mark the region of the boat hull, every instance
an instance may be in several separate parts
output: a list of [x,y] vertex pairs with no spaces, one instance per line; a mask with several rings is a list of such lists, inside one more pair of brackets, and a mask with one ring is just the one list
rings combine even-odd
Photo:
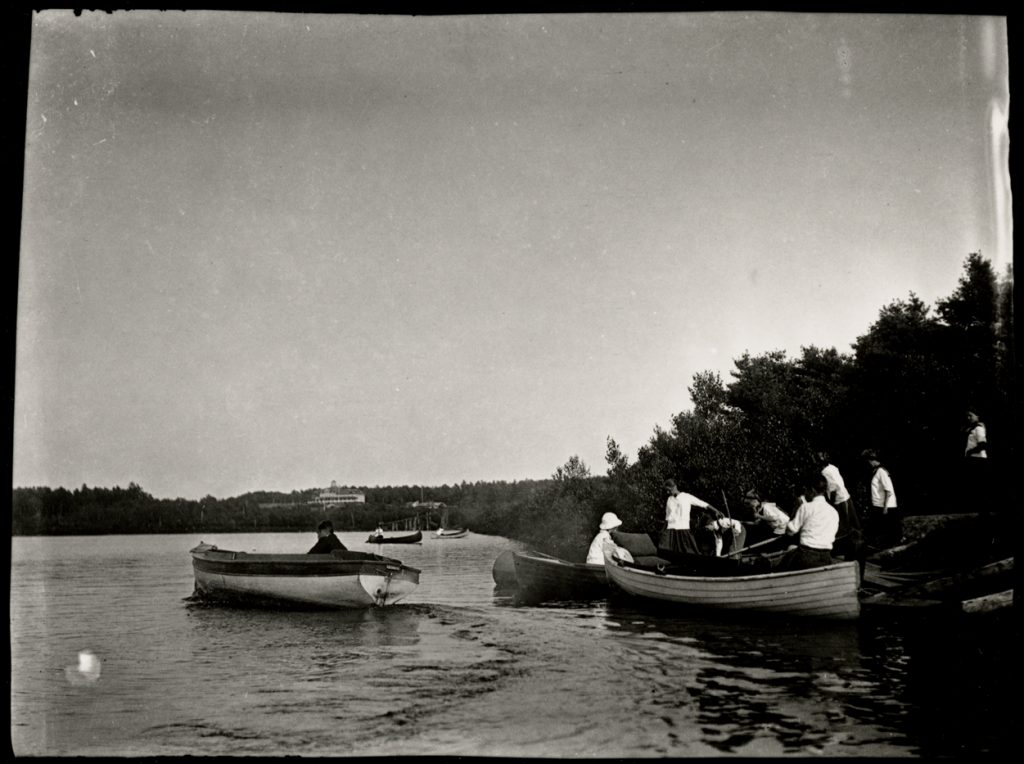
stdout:
[[859,567],[857,562],[842,562],[814,569],[743,576],[716,577],[679,576],[630,567],[619,562],[610,550],[606,554],[606,572],[611,583],[634,596],[680,606],[708,608],[732,611],[845,620],[857,619],[860,613],[859,588]]
[[402,565],[399,561],[360,553],[343,552],[326,555],[276,554],[252,554],[219,549],[203,544],[191,550],[197,596],[209,599],[329,608],[361,608],[389,606],[411,593],[418,586],[420,570]]
[[418,531],[416,533],[403,536],[388,537],[384,536],[376,536],[372,535],[367,538],[367,543],[380,544],[413,544],[422,542],[422,532]]
[[468,535],[468,529],[458,529],[460,530],[444,531],[438,532],[434,534],[434,539],[451,539],[462,538]]
[[504,550],[496,559],[492,567],[492,577],[498,589],[505,590],[511,590],[516,588],[517,584],[517,579],[514,558],[515,551],[510,550]]
[[573,563],[545,555],[530,552],[513,554],[516,579],[517,596],[526,603],[560,600],[593,600],[607,597],[609,588],[604,565]]

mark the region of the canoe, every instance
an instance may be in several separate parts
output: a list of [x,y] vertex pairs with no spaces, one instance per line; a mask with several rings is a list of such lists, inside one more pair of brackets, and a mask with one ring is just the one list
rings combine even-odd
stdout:
[[518,598],[523,601],[533,603],[558,600],[593,600],[607,597],[609,588],[604,565],[574,563],[533,551],[513,553]]
[[909,614],[926,613],[967,613],[990,612],[1012,607],[1013,594],[1014,558],[1007,558],[970,570],[957,572],[942,576],[933,576],[923,581],[908,581],[905,585],[870,594],[862,599],[863,606],[868,610],[901,611]]
[[202,599],[233,600],[254,603],[333,608],[363,608],[392,605],[410,593],[418,586],[420,570],[403,565],[400,561],[368,553],[337,550],[330,554],[262,554],[222,550],[202,542],[191,551],[197,596]]
[[858,562],[842,562],[805,570],[732,576],[684,576],[636,567],[620,561],[609,548],[605,553],[605,569],[610,582],[633,596],[675,605],[734,611],[849,620],[860,615]]
[[468,535],[468,529],[463,528],[461,529],[440,529],[434,534],[434,538],[439,539],[448,539],[461,538]]
[[492,576],[497,588],[504,590],[515,589],[517,582],[514,559],[514,552],[511,550],[504,550],[496,559],[492,567]]
[[416,533],[402,536],[396,536],[390,537],[384,536],[370,535],[367,540],[367,543],[384,544],[408,544],[421,543],[422,539],[422,531],[417,531]]

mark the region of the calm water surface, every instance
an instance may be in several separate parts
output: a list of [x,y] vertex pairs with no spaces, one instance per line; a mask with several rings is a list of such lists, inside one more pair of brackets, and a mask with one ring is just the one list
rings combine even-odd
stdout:
[[[658,613],[624,598],[601,603],[522,607],[495,592],[491,569],[497,554],[517,545],[502,538],[472,534],[464,539],[439,541],[427,536],[422,545],[383,547],[385,553],[423,570],[416,593],[390,609],[345,612],[288,612],[195,605],[185,601],[194,588],[189,549],[201,540],[239,551],[305,552],[315,539],[309,533],[172,535],[13,539],[11,568],[12,744],[18,755],[457,755],[555,757],[633,757],[761,755],[897,756],[1003,754],[1008,752],[1015,705],[1001,699],[1014,681],[1008,639],[958,628],[923,628],[864,619],[854,624],[831,625]],[[96,682],[73,682],[79,652],[88,649],[100,659],[101,675]],[[361,532],[339,534],[350,550],[377,551]]]

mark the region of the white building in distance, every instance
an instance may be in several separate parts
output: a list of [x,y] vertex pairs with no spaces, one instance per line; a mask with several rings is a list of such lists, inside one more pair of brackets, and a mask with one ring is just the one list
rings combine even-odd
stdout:
[[314,499],[312,503],[325,509],[329,507],[346,504],[363,503],[366,501],[364,492],[355,488],[339,487],[336,481],[332,481],[330,487],[322,490]]

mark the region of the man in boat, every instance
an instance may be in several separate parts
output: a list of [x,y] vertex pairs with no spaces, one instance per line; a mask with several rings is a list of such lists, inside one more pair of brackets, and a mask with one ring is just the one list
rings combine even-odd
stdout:
[[831,553],[839,527],[839,515],[836,509],[828,503],[825,497],[828,485],[824,476],[819,473],[810,478],[804,496],[804,501],[786,527],[787,536],[799,536],[798,545],[791,549],[773,564],[773,570],[779,572],[819,567],[833,563]]
[[378,524],[372,536],[377,539],[384,539],[384,532],[381,526]]
[[791,519],[789,515],[772,502],[765,502],[756,488],[751,488],[744,494],[744,501],[753,514],[754,520],[748,531],[750,546],[758,543],[760,553],[766,554],[785,550],[789,545],[789,539],[786,532],[787,525]]
[[614,547],[615,543],[611,537],[610,531],[621,526],[622,523],[615,513],[607,512],[602,517],[599,524],[599,531],[593,540],[590,546],[586,560],[586,564],[604,564],[604,548],[606,544],[610,544]]
[[317,531],[318,539],[315,545],[309,550],[308,554],[329,554],[336,550],[346,551],[347,549],[337,537],[335,534],[332,522],[328,520],[323,520],[318,526]]
[[707,544],[701,544],[690,527],[704,530],[712,518],[692,524],[691,519],[694,508],[705,509],[716,521],[725,515],[705,501],[691,494],[680,491],[675,481],[670,479],[665,482],[665,489],[668,494],[665,510],[666,529],[661,532],[658,545],[659,555],[662,550],[672,554],[714,554],[713,547],[709,549]]
[[829,453],[820,450],[817,454],[817,462],[827,482],[826,500],[834,506],[839,514],[840,523],[835,546],[835,556],[850,559],[857,559],[863,546],[863,532],[851,496],[837,467],[831,463]]

